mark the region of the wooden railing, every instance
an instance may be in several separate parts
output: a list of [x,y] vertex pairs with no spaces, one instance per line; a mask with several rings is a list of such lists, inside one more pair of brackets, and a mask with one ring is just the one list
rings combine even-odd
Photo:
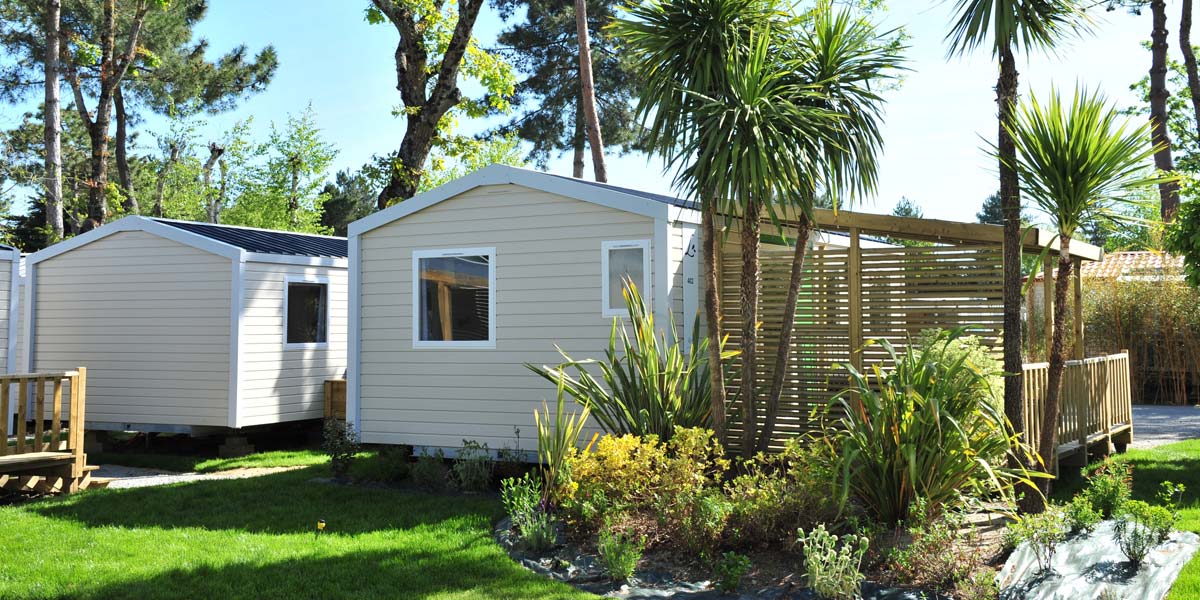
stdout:
[[[1120,449],[1132,442],[1132,411],[1128,352],[1122,353],[1066,362],[1064,373],[1056,434],[1057,456],[1074,456],[1086,461],[1088,448],[1099,443],[1106,443],[1105,452],[1115,445]],[[1024,364],[1025,409],[1024,416],[1027,439],[1037,440],[1044,426],[1043,417],[1048,385],[1049,364],[1043,363]]]
[[[61,372],[0,375],[0,440],[0,478],[6,485],[11,480],[4,473],[25,473],[24,481],[32,490],[33,484],[50,482],[51,489],[67,488],[71,491],[77,490],[87,470],[84,448],[84,433],[86,390],[86,369],[80,366],[77,370]],[[15,405],[16,417],[13,431],[9,431],[11,410]],[[13,437],[12,446],[7,442]]]

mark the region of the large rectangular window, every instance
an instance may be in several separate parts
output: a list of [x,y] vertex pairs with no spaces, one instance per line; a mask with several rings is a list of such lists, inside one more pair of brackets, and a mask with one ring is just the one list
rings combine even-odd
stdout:
[[492,247],[466,249],[413,251],[414,309],[414,347],[460,347],[495,348],[495,251]]
[[622,316],[627,313],[623,296],[626,280],[631,281],[639,288],[639,292],[649,305],[650,295],[650,240],[602,241],[602,313],[604,317]]
[[307,346],[325,344],[327,340],[327,322],[328,286],[326,282],[312,281],[287,281],[286,286],[286,294],[285,341],[286,345]]

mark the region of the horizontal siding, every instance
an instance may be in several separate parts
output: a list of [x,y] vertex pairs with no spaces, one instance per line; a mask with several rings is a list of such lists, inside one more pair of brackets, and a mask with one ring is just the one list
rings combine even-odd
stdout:
[[[241,345],[239,423],[245,426],[323,417],[324,379],[343,376],[346,368],[348,311],[347,272],[342,268],[301,266],[250,262],[245,265],[243,316],[240,335]],[[284,302],[286,281],[288,277],[297,278],[329,279],[328,299],[327,344],[325,348],[285,349]]]
[[[9,354],[8,350],[10,338],[9,331],[10,326],[9,315],[9,305],[13,293],[20,293],[15,289],[12,274],[12,260],[0,260],[0,369],[7,369]],[[10,257],[11,253],[6,249],[2,249],[1,256]],[[20,311],[16,317],[20,320]]]
[[[495,448],[515,444],[514,427],[522,431],[520,447],[529,451],[537,447],[533,411],[555,395],[553,385],[527,370],[523,363],[556,364],[563,360],[555,350],[556,343],[577,358],[601,356],[608,342],[612,321],[601,313],[601,243],[610,240],[654,239],[652,218],[511,185],[481,187],[364,234],[360,241],[360,427],[365,442],[459,447],[464,439],[478,440]],[[496,247],[496,349],[412,349],[412,251],[461,247]]]
[[87,421],[198,426],[224,426],[228,424],[231,264],[228,259],[144,232],[130,231],[115,234],[41,262],[36,268],[34,369],[40,371],[64,370],[80,366],[88,367]]

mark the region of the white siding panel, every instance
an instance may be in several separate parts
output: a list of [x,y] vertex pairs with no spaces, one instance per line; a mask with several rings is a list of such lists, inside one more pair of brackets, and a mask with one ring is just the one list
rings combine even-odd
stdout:
[[[456,447],[469,438],[497,447],[515,444],[514,427],[521,430],[520,446],[527,451],[537,448],[533,411],[555,395],[553,385],[527,370],[523,363],[556,364],[562,361],[554,346],[558,344],[577,359],[603,356],[613,322],[601,314],[601,242],[615,240],[654,239],[654,221],[650,218],[513,185],[496,185],[475,189],[367,233],[361,239],[360,340],[360,427],[364,442]],[[414,349],[412,341],[412,251],[462,247],[496,247],[496,349]]]
[[[347,357],[347,322],[348,316],[347,273],[344,268],[320,267],[250,262],[245,264],[243,317],[240,338],[241,347],[239,424],[244,426],[323,417],[324,380],[345,375]],[[319,348],[285,348],[284,313],[284,295],[287,279],[329,280],[328,297],[327,345]]]
[[67,370],[79,366],[88,367],[87,421],[102,422],[197,426],[226,426],[228,409],[230,322],[232,278],[229,259],[144,232],[119,232],[35,265],[33,367],[35,371]]

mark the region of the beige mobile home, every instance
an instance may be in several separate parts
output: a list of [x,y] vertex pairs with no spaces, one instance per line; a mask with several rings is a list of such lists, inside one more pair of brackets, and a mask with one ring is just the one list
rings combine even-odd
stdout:
[[[18,355],[19,328],[20,282],[21,256],[19,250],[0,244],[0,368],[3,368],[5,373],[15,373],[18,369],[17,359]],[[9,408],[9,413],[0,417],[9,419],[10,426],[16,414],[16,405]]]
[[469,438],[497,448],[515,443],[514,427],[521,429],[520,444],[526,451],[537,447],[532,411],[553,394],[547,383],[523,367],[523,363],[558,364],[557,344],[576,357],[599,356],[607,346],[613,316],[623,313],[620,282],[627,274],[643,289],[659,322],[666,323],[670,310],[678,323],[699,310],[695,240],[700,214],[686,203],[673,198],[495,164],[350,225],[351,301],[350,382],[348,388],[348,418],[356,422],[364,442],[454,448]]
[[323,380],[343,375],[346,365],[346,240],[341,238],[130,216],[27,256],[23,333],[22,371],[51,371],[88,366],[87,428],[91,429],[196,432],[270,424],[323,417]]

